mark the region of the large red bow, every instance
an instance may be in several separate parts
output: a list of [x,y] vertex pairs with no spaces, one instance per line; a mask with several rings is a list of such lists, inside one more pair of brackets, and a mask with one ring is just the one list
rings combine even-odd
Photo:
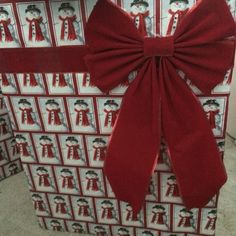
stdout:
[[145,38],[141,36],[128,15],[114,4],[106,0],[99,0],[92,13],[86,27],[86,39],[91,53],[85,59],[94,84],[100,88],[103,92],[107,92],[125,80],[130,72],[138,69],[138,74],[127,90],[122,101],[121,109],[110,138],[104,169],[106,175],[117,198],[130,203],[136,214],[141,208],[148,190],[149,181],[156,164],[160,147],[160,138],[162,134],[169,147],[171,161],[179,186],[182,199],[187,208],[202,207],[216,194],[227,178],[211,128],[204,112],[197,98],[177,73],[177,69],[182,70],[203,93],[209,93],[216,85],[222,81],[227,70],[233,66],[234,52],[234,39],[228,37],[235,35],[235,24],[225,0],[202,0],[186,15],[173,36],[160,38]]
[[114,4],[107,0],[99,0],[92,13],[86,27],[85,33],[90,52],[86,57],[86,62],[94,84],[100,88],[103,92],[107,92],[125,80],[130,72],[138,69],[138,74],[125,93],[117,121],[110,137],[104,169],[106,175],[117,198],[130,203],[136,214],[141,208],[148,190],[149,182],[157,161],[160,145],[160,138],[162,134],[169,147],[171,161],[179,186],[183,201],[187,208],[202,207],[215,195],[226,180],[226,174],[213,134],[203,110],[197,98],[177,73],[177,69],[182,70],[201,91],[208,94],[217,84],[222,81],[227,70],[232,67],[234,56],[234,40],[227,38],[235,35],[235,24],[225,0],[203,0],[194,7],[185,17],[173,36],[160,38],[144,38],[135,27],[130,17]]

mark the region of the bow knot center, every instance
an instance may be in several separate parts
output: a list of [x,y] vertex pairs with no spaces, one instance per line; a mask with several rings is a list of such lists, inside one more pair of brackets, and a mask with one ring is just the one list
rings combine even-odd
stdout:
[[174,52],[174,41],[173,36],[169,36],[169,37],[148,37],[144,39],[144,56],[150,57],[157,56],[172,56]]

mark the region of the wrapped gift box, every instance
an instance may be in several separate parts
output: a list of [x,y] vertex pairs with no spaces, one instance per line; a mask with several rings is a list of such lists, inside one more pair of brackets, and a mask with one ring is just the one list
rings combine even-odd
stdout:
[[[90,75],[86,73],[41,73],[34,71],[30,73],[5,73],[1,74],[12,81],[6,86],[1,85],[18,147],[20,151],[22,163],[27,177],[34,207],[41,226],[49,230],[91,233],[100,236],[104,235],[125,236],[167,236],[174,235],[178,236],[215,235],[218,196],[214,197],[204,208],[196,208],[188,210],[184,207],[168,155],[168,147],[163,139],[158,164],[152,176],[146,201],[140,213],[136,216],[132,213],[132,208],[128,203],[117,200],[103,171],[103,165],[109,138],[119,111],[123,95],[131,82],[136,78],[136,71],[129,74],[127,80],[105,95],[90,81]],[[24,47],[37,48],[39,53],[42,47],[54,47],[80,45],[85,44],[84,29],[89,16],[96,2],[95,0],[77,0],[63,1],[59,0],[43,1],[21,1],[5,0],[0,5],[0,13],[5,23],[0,22],[0,46],[5,48]],[[196,2],[192,0],[171,1],[157,0],[142,1],[136,0],[116,0],[112,1],[132,16],[137,27],[144,23],[147,36],[172,34],[184,15]],[[183,72],[178,72],[197,96],[206,114],[223,158],[225,133],[229,92],[232,74],[230,69],[225,76],[223,83],[218,85],[212,92],[211,96],[205,96],[193,85]],[[235,10],[235,0],[227,1],[233,15]],[[180,14],[174,15],[180,3]],[[31,61],[26,59],[25,67],[30,66]],[[142,17],[136,16],[138,12],[146,13]]]
[[[22,165],[20,161],[20,156],[16,141],[13,134],[11,124],[10,118],[4,101],[4,97],[0,94],[0,181],[8,177],[16,174],[22,171]],[[2,78],[1,80],[1,87],[2,85]]]

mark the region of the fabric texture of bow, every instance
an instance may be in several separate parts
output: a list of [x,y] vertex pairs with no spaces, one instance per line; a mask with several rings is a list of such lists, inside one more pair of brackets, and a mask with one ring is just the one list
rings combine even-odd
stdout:
[[88,21],[85,31],[86,40],[90,51],[85,60],[93,82],[96,86],[106,93],[126,80],[130,72],[138,70],[137,78],[129,85],[122,101],[121,108],[110,138],[104,168],[105,173],[117,198],[130,203],[135,214],[139,212],[144,203],[151,177],[157,162],[161,138],[163,136],[169,147],[170,160],[178,183],[181,196],[186,208],[201,207],[207,204],[225,182],[227,178],[224,166],[220,156],[212,130],[198,99],[178,73],[178,69],[183,71],[192,82],[205,94],[209,94],[216,85],[223,81],[226,71],[233,66],[235,45],[234,39],[235,33],[235,24],[225,0],[202,0],[191,9],[183,19],[173,36],[146,38],[139,33],[128,14],[108,0],[98,0]]

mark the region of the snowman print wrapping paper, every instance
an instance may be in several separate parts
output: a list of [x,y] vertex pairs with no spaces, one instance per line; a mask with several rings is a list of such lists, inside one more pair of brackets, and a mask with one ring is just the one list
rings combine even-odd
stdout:
[[[9,117],[0,118],[0,133],[4,134],[5,130],[4,125],[11,123],[17,141],[8,141],[7,146],[11,151],[11,155],[15,161],[13,166],[7,165],[6,173],[10,175],[18,170],[20,166],[13,151],[15,146],[21,158],[32,198],[33,206],[38,217],[39,224],[44,228],[59,232],[88,233],[98,236],[214,236],[217,222],[217,208],[218,194],[203,208],[185,209],[181,199],[177,180],[172,167],[166,142],[162,139],[158,161],[151,178],[144,206],[138,215],[134,217],[132,207],[127,203],[116,199],[110,184],[104,173],[103,168],[110,136],[116,124],[122,102],[123,96],[131,83],[136,79],[137,71],[131,71],[126,80],[106,94],[99,90],[92,82],[89,73],[56,72],[40,73],[33,71],[29,73],[0,74],[0,83]],[[16,0],[5,0],[0,5],[0,48],[34,48],[65,47],[81,46],[86,44],[84,30],[89,17],[92,12],[97,0],[36,0],[32,1]],[[181,21],[187,13],[199,0],[112,0],[111,2],[128,14],[137,30],[146,37],[165,36],[173,34]],[[182,71],[178,71],[182,78],[193,92],[201,104],[216,140],[222,159],[224,154],[224,144],[229,92],[232,78],[232,71],[230,68],[225,75],[224,81],[212,90],[211,94],[206,96],[192,83]],[[0,145],[0,164],[5,162],[7,151],[5,145]],[[235,0],[226,0],[233,17],[235,13]],[[122,149],[121,145],[117,150]]]

